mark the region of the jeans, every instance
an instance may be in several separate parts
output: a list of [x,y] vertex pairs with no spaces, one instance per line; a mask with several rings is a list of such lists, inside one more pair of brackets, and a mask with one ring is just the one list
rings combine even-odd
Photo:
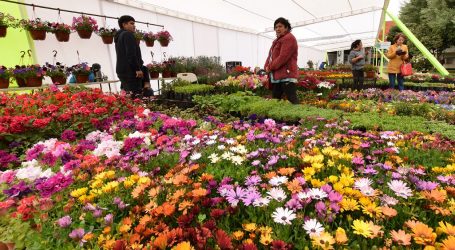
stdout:
[[296,87],[295,83],[291,82],[282,82],[280,83],[272,83],[272,94],[273,98],[277,99],[281,99],[283,94],[284,93],[289,101],[294,104],[299,104],[299,101],[297,97],[296,91]]
[[388,74],[389,78],[390,88],[394,88],[395,86],[395,82],[397,78],[398,81],[398,88],[400,91],[404,90],[404,77],[399,73],[390,73]]
[[363,89],[364,77],[364,73],[363,69],[359,69],[361,70],[352,70],[353,75],[353,79],[354,83],[353,82],[353,87],[358,90]]

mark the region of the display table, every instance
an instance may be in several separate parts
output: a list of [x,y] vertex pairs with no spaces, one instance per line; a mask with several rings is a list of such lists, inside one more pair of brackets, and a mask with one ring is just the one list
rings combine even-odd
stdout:
[[[109,81],[98,82],[80,83],[69,83],[62,85],[54,85],[60,88],[67,86],[86,86],[99,85],[101,89],[103,84],[108,84],[109,88],[109,93],[112,93],[111,83],[116,83],[120,81],[118,80],[113,80]],[[39,87],[24,87],[10,88],[0,89],[0,92],[6,92],[25,91],[30,90],[32,91],[42,89],[49,88],[50,85],[43,85]]]

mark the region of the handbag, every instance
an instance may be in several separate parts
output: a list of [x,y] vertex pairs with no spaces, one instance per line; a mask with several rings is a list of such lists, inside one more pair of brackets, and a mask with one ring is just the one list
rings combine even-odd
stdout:
[[401,74],[403,76],[408,76],[413,74],[412,69],[412,64],[410,63],[403,62],[403,63],[400,68]]

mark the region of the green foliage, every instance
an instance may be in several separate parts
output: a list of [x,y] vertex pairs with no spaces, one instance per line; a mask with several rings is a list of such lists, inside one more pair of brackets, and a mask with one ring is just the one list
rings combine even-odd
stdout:
[[17,218],[13,218],[9,216],[0,216],[0,242],[9,243],[14,243],[16,249],[38,249],[32,246],[35,245],[34,240],[37,236],[37,231],[33,230],[28,222],[24,222]]
[[448,161],[452,153],[451,151],[444,151],[433,149],[418,149],[411,147],[400,152],[400,157],[406,157],[410,160],[412,164],[425,166],[429,167],[440,166],[444,166],[450,163]]
[[192,85],[188,85],[176,87],[175,86],[174,90],[176,93],[185,94],[189,94],[206,93],[212,91],[214,88],[215,87],[211,85],[199,84],[190,84]]

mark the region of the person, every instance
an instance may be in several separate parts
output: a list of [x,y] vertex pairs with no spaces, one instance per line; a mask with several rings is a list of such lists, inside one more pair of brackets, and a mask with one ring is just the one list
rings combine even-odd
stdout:
[[142,70],[143,62],[140,48],[134,36],[135,28],[135,20],[132,16],[124,15],[119,18],[118,22],[120,29],[116,34],[114,38],[116,54],[117,55],[116,70],[117,75],[121,83],[121,89],[131,94],[134,99],[142,93],[144,73]]
[[326,67],[327,63],[324,61],[322,62],[321,63],[319,67],[319,70],[324,70]]
[[355,40],[351,45],[351,50],[348,57],[348,61],[349,61],[352,67],[353,80],[353,84],[355,89],[359,90],[363,88],[364,78],[364,70],[363,70],[365,63],[365,53],[362,51],[363,47],[361,40]]
[[150,97],[154,95],[154,92],[152,88],[151,88],[149,72],[147,67],[143,65],[142,65],[141,69],[143,72],[144,78],[143,76],[142,83],[142,96],[145,97]]
[[269,52],[264,68],[268,74],[272,85],[272,96],[277,99],[281,99],[284,93],[289,101],[294,104],[298,104],[299,102],[296,92],[296,85],[299,74],[298,65],[297,67],[298,49],[297,40],[291,32],[292,28],[288,20],[280,16],[274,23],[274,29],[276,33],[276,39],[274,40]]
[[396,80],[398,81],[398,88],[401,92],[404,88],[404,78],[401,74],[401,66],[405,60],[409,59],[408,48],[404,43],[407,38],[401,33],[397,33],[393,39],[394,43],[390,46],[386,56],[390,59],[388,63],[388,72],[390,88],[394,88]]

